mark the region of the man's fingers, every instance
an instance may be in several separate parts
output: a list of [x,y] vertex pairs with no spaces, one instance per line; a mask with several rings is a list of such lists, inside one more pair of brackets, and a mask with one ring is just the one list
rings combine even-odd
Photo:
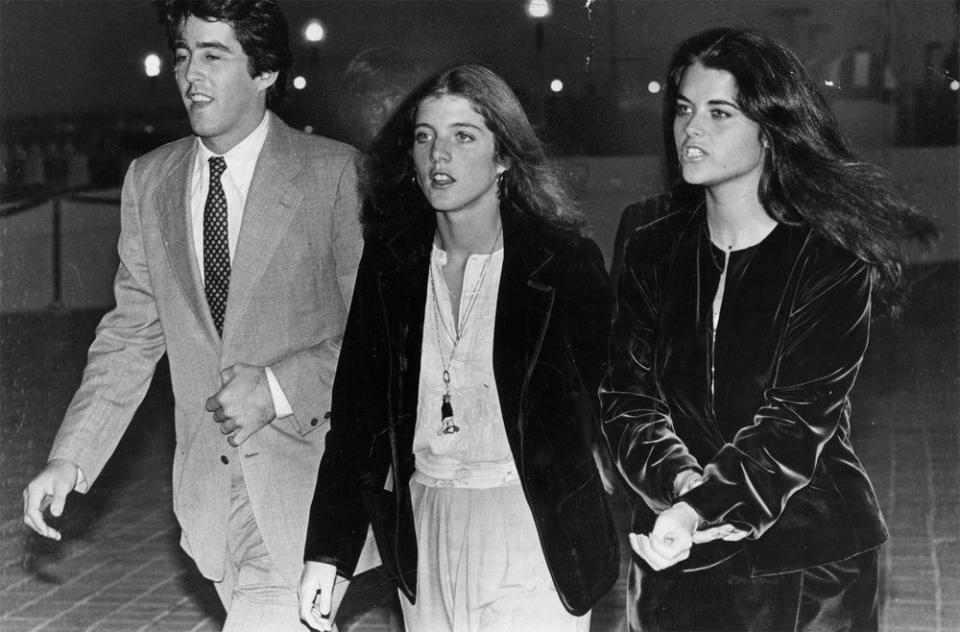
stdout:
[[205,403],[205,409],[210,412],[216,411],[222,407],[217,396],[215,395],[208,398]]
[[46,495],[41,492],[31,492],[30,488],[24,491],[24,524],[42,536],[56,540],[61,540],[61,534],[46,523],[43,517],[43,512],[50,503],[50,496]]
[[55,517],[60,517],[63,512],[67,495],[66,491],[59,489],[55,489],[50,505],[50,514]]

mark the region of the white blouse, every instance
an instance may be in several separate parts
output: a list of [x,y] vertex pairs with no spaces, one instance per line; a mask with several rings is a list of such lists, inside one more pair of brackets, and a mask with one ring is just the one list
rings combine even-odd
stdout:
[[[425,305],[417,420],[413,444],[416,468],[414,479],[428,485],[477,488],[486,488],[518,483],[519,479],[507,439],[493,369],[493,336],[498,293],[503,262],[503,248],[489,254],[473,254],[468,258],[465,269],[457,323],[463,323],[460,341],[450,357],[456,330],[449,290],[443,275],[448,254],[434,244],[430,264],[435,288],[428,287]],[[455,423],[460,429],[454,433],[444,433],[441,409],[445,387],[443,378],[445,360],[448,366],[450,381],[450,399]],[[483,281],[478,285],[478,280],[489,257]]]

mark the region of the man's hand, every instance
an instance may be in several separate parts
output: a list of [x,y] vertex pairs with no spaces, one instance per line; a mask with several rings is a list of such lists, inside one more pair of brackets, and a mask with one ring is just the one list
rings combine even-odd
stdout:
[[330,632],[333,628],[331,613],[333,592],[336,579],[336,566],[326,563],[309,561],[304,563],[298,591],[300,615],[301,620],[313,629],[323,632]]
[[256,366],[239,363],[225,369],[221,373],[223,384],[220,390],[206,401],[205,409],[213,413],[214,421],[220,424],[220,432],[228,436],[228,442],[236,448],[252,435],[271,422],[276,416],[268,381],[264,368]]
[[658,516],[653,529],[649,535],[630,533],[629,540],[634,551],[655,570],[662,570],[688,558],[693,544],[693,535],[700,521],[698,514],[686,502],[680,502],[667,509]]
[[52,516],[57,517],[62,515],[67,495],[75,488],[78,478],[78,468],[76,464],[63,459],[52,459],[46,466],[28,485],[23,493],[24,505],[24,523],[42,536],[56,540],[61,540],[61,534],[47,524],[43,517],[43,512],[48,506]]

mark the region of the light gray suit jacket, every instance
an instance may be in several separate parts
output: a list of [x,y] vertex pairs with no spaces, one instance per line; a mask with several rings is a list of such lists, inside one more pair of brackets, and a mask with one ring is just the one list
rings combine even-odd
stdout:
[[[308,513],[329,420],[330,392],[362,247],[354,150],[346,145],[292,130],[270,112],[269,131],[253,175],[232,267],[222,341],[218,336],[206,302],[190,226],[189,183],[197,149],[194,136],[172,142],[132,162],[123,185],[119,246],[120,263],[114,285],[116,307],[100,321],[81,384],[69,407],[49,456],[78,463],[89,485],[95,481],[145,395],[158,360],[167,353],[175,401],[176,446],[172,480],[174,508],[182,528],[182,545],[208,579],[223,578],[230,490],[230,470],[239,460],[257,521],[270,554],[291,586],[298,585]],[[271,366],[295,413],[273,421],[237,448],[230,447],[203,404],[221,387],[220,370],[239,362]]]

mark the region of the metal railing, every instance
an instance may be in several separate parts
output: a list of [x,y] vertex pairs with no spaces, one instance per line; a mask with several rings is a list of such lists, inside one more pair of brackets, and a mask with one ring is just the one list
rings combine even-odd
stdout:
[[64,201],[82,204],[120,205],[120,198],[83,195],[87,192],[102,191],[104,186],[89,186],[77,187],[61,187],[45,191],[13,205],[0,209],[0,219],[16,216],[51,203],[51,237],[52,241],[51,256],[51,273],[52,299],[49,307],[52,311],[61,309],[63,304],[62,283],[62,210]]

